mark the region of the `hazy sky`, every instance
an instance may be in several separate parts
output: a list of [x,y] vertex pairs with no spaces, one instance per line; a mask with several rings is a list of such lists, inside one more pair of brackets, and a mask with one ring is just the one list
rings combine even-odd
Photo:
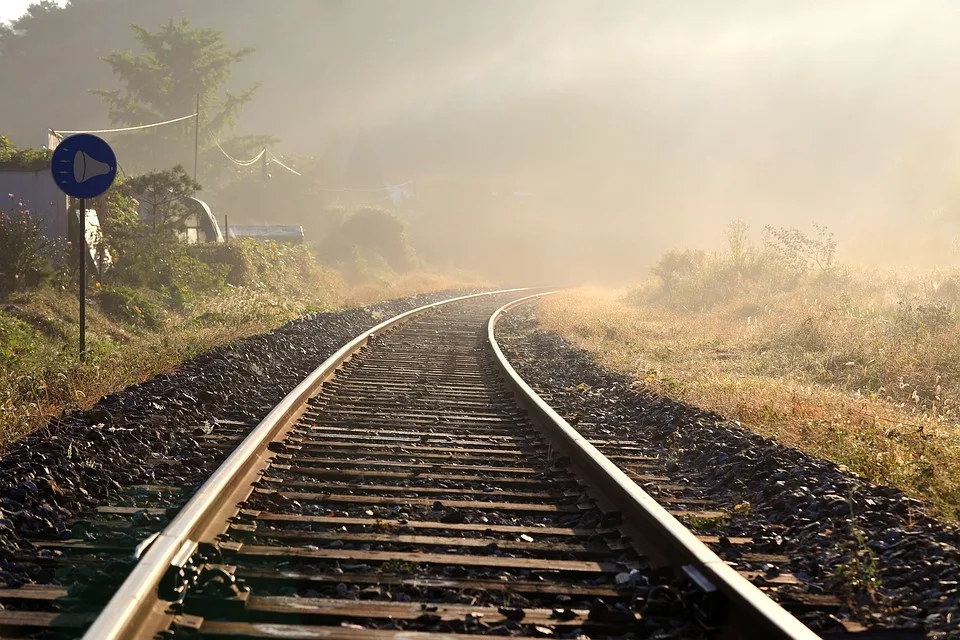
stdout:
[[[7,22],[17,18],[24,14],[30,5],[36,3],[36,0],[0,0],[0,22]],[[57,0],[57,4],[64,5],[67,0]]]
[[[723,240],[722,229],[732,218],[743,217],[757,233],[764,225],[825,223],[844,237],[842,245],[886,258],[912,229],[946,236],[946,231],[925,221],[939,208],[949,209],[960,226],[960,0],[563,0],[385,0],[332,2],[281,0],[271,4],[271,20],[251,31],[242,7],[256,3],[192,2],[197,24],[224,29],[231,46],[256,46],[257,52],[238,67],[238,83],[263,82],[240,124],[241,133],[270,132],[282,139],[281,151],[320,154],[335,135],[348,140],[354,131],[367,130],[392,180],[462,177],[481,180],[488,175],[550,199],[542,208],[554,217],[558,208],[608,221],[616,235],[665,244]],[[130,5],[149,6],[150,23],[163,18],[170,0],[131,0]],[[0,0],[0,20],[22,13],[27,0]],[[75,126],[104,126],[103,112],[98,104],[89,121]],[[310,25],[316,34],[290,36],[291,24]],[[66,113],[53,113],[49,122],[74,122]],[[882,249],[879,234],[890,239]]]

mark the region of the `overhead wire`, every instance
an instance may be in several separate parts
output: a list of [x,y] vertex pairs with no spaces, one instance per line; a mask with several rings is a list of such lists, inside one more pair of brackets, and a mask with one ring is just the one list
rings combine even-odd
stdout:
[[289,167],[280,161],[272,152],[268,152],[272,162],[276,163],[276,164],[290,172],[298,176],[303,177],[301,173]]
[[[92,130],[63,130],[49,129],[49,134],[62,142],[65,135],[86,134],[100,134],[130,132],[158,127],[184,121],[193,118],[198,118],[199,112],[160,122],[119,128]],[[302,173],[283,163],[276,155],[264,148],[255,156],[247,160],[240,160],[229,154],[221,145],[219,141],[215,141],[215,145],[226,158],[239,167],[248,167],[254,165],[262,159],[264,154],[268,154],[269,160],[282,168],[295,175],[302,177]],[[345,192],[374,193],[387,191],[391,193],[400,188],[414,183],[410,180],[396,185],[378,188],[322,188],[318,191],[330,193]]]
[[214,141],[217,147],[225,157],[238,166],[244,167],[253,165],[260,160],[267,151],[265,148],[258,154],[254,157],[248,160],[240,160],[235,158],[225,151],[218,141]]
[[98,134],[128,132],[152,128],[175,123],[198,117],[198,111],[188,115],[166,121],[120,128],[95,130],[74,130],[74,131],[50,129],[50,132],[62,139],[63,134],[69,135],[80,134]]

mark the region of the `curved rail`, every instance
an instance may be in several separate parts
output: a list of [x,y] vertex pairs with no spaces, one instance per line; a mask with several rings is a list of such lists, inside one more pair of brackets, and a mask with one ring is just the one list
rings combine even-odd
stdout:
[[732,637],[790,640],[819,640],[819,636],[764,594],[706,546],[689,530],[668,512],[547,404],[517,373],[507,360],[495,339],[495,329],[498,321],[508,310],[556,292],[548,292],[529,296],[508,303],[494,313],[488,323],[488,339],[499,366],[523,405],[527,407],[548,436],[588,478],[590,484],[598,488],[606,501],[623,514],[623,519],[630,527],[631,539],[641,552],[654,561],[679,567],[704,590],[722,595],[728,612],[726,622]]
[[327,359],[282,400],[269,413],[201,487],[166,528],[151,542],[130,574],[83,636],[83,640],[120,640],[131,636],[133,631],[146,626],[151,618],[163,618],[167,614],[154,608],[158,587],[171,566],[182,566],[198,547],[197,541],[207,529],[224,519],[227,511],[236,508],[236,502],[223,498],[244,489],[244,485],[257,470],[256,460],[268,453],[268,444],[292,426],[292,422],[303,409],[306,400],[352,355],[368,342],[370,338],[414,316],[439,306],[478,297],[529,290],[529,287],[480,293],[450,299],[413,309],[383,322],[359,335]]

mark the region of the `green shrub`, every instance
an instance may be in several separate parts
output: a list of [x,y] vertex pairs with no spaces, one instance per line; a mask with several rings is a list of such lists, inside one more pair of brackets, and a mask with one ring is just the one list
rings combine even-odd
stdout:
[[0,169],[9,170],[32,171],[50,171],[50,159],[53,151],[46,149],[16,148],[6,136],[0,136]]
[[48,278],[53,272],[53,264],[56,252],[56,244],[43,235],[41,223],[32,217],[29,210],[21,208],[11,213],[0,210],[0,278],[0,295],[36,286]]
[[140,234],[136,241],[130,242],[110,273],[110,282],[131,287],[148,288],[168,295],[173,307],[181,308],[191,301],[197,293],[217,291],[224,286],[226,277],[230,270],[228,265],[204,262],[197,258],[193,247],[183,243],[170,233],[154,233],[145,232]]
[[163,326],[163,311],[160,305],[149,299],[140,292],[129,287],[121,286],[103,286],[97,291],[96,298],[103,312],[117,320],[137,326],[153,329],[157,329]]
[[225,282],[231,285],[267,289],[280,292],[307,283],[319,275],[320,268],[314,256],[306,246],[250,239],[234,239],[229,244],[209,245],[196,245],[190,248],[197,259],[206,264],[223,266]]

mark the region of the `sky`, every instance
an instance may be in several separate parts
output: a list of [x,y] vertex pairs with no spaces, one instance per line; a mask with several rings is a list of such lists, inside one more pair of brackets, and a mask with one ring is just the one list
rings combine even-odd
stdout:
[[[28,7],[36,2],[36,0],[0,0],[0,23],[8,22],[19,17],[25,13]],[[58,4],[62,5],[66,4],[66,0],[57,0]]]

